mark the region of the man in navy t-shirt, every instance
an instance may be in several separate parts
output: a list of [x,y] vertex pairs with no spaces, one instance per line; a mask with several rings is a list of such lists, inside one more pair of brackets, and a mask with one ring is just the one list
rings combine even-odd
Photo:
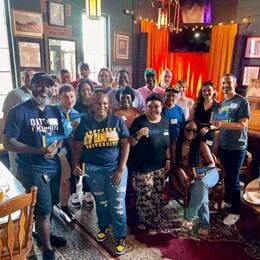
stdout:
[[58,202],[59,198],[60,166],[60,162],[57,155],[58,149],[58,142],[53,140],[55,135],[58,137],[64,135],[64,131],[62,125],[60,113],[57,108],[47,105],[50,98],[50,87],[55,84],[48,74],[40,72],[34,75],[31,82],[32,88],[32,98],[29,100],[11,109],[8,115],[4,131],[3,144],[6,149],[17,153],[16,159],[18,167],[18,176],[28,193],[33,185],[37,186],[38,190],[37,195],[37,201],[35,209],[35,214],[36,230],[39,236],[43,246],[43,259],[55,259],[52,246],[63,246],[67,243],[64,239],[50,235],[50,216],[52,212],[52,206]]

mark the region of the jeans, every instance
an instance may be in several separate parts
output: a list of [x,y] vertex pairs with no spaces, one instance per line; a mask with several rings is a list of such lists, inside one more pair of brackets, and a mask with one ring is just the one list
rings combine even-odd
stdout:
[[116,171],[117,167],[104,167],[86,164],[86,174],[87,182],[89,186],[90,190],[93,194],[96,204],[96,211],[98,219],[98,225],[100,230],[104,231],[111,223],[112,225],[113,234],[116,239],[125,238],[127,235],[127,219],[126,214],[125,199],[127,180],[128,172],[126,167],[122,175],[120,183],[116,188],[112,186],[113,177],[113,173]]
[[208,202],[209,202],[208,193],[208,189],[214,186],[215,186],[218,181],[219,177],[219,174],[217,169],[212,169],[206,174],[204,178],[200,180],[196,179],[194,183],[190,185],[190,199],[189,204],[187,210],[187,218],[188,220],[192,220],[197,213],[201,222],[201,227],[207,229],[210,227],[210,216]]
[[240,192],[239,175],[241,166],[243,163],[245,157],[246,151],[247,150],[226,150],[220,147],[219,146],[218,152],[221,163],[223,166],[225,170],[226,175],[225,178],[225,202],[231,204],[231,207],[229,212],[233,214],[240,214]]

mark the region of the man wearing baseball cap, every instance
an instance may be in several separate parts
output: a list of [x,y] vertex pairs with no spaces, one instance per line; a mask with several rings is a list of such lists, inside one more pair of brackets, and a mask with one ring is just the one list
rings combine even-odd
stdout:
[[149,95],[153,93],[157,93],[163,96],[165,90],[162,88],[156,85],[155,84],[156,77],[156,73],[154,68],[146,68],[146,69],[144,73],[145,81],[146,81],[146,85],[138,89],[139,92],[143,97],[145,101],[146,99]]
[[35,208],[35,227],[43,248],[43,259],[55,259],[53,248],[52,246],[65,246],[67,241],[62,238],[50,235],[50,218],[52,211],[53,205],[58,203],[59,197],[60,173],[60,162],[57,154],[59,145],[57,141],[48,142],[49,138],[53,136],[64,136],[64,131],[62,125],[60,113],[58,109],[48,104],[50,100],[50,87],[55,84],[51,77],[47,74],[43,72],[35,73],[31,81],[32,93],[32,98],[11,109],[8,114],[4,131],[3,142],[5,149],[12,151],[17,153],[16,160],[18,168],[18,177],[28,193],[33,185],[37,186],[38,190],[37,195],[37,202]]
[[89,64],[84,61],[80,61],[82,62],[79,62],[78,67],[78,72],[80,76],[80,78],[78,80],[74,81],[71,83],[74,88],[76,89],[79,84],[81,80],[85,80],[86,79],[90,80],[93,86],[97,85],[97,83],[89,79],[89,76],[91,72],[90,69]]

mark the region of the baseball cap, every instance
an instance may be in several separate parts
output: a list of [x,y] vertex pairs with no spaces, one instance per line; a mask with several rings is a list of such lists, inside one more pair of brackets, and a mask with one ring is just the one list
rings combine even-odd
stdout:
[[144,73],[145,78],[146,76],[151,75],[155,76],[156,74],[156,72],[154,68],[146,68],[145,72]]
[[170,86],[166,88],[165,91],[166,92],[173,92],[177,94],[179,93],[179,86]]
[[78,68],[79,69],[81,69],[86,68],[84,69],[89,69],[89,64],[83,61],[81,61],[80,63],[79,61]]
[[32,80],[31,79],[31,84],[36,84],[43,81],[47,82],[49,86],[55,85],[55,83],[52,78],[51,78],[49,74],[42,72],[38,72],[34,74]]

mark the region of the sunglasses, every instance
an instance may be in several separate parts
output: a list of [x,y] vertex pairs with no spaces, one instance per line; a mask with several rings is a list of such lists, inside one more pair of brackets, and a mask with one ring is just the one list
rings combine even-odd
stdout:
[[49,120],[45,112],[43,111],[39,111],[38,114],[39,118],[43,119],[42,120],[42,126],[45,127],[49,127],[50,125]]
[[187,128],[185,128],[185,131],[189,133],[193,132],[195,135],[197,133],[197,129]]

